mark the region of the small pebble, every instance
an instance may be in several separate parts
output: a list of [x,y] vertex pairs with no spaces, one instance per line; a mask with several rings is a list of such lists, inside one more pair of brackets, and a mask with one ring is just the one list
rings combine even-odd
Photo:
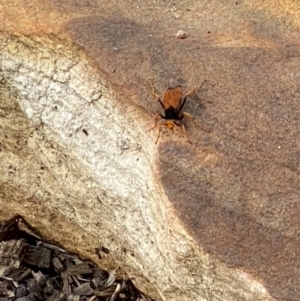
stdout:
[[185,31],[181,30],[180,30],[176,33],[175,37],[178,39],[183,39],[187,38],[187,33]]

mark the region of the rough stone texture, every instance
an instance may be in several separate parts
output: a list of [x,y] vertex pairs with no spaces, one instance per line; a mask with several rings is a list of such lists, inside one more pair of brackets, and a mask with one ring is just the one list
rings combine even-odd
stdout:
[[[0,219],[8,218],[15,213],[22,214],[42,235],[107,267],[121,266],[140,288],[155,298],[172,300],[300,300],[300,265],[299,250],[300,179],[299,102],[300,54],[299,41],[300,5],[295,1],[157,1],[6,1],[0,0],[0,69],[1,94],[0,128],[3,133],[0,137]],[[158,145],[154,144],[157,132],[145,132],[152,124],[151,115],[161,108],[151,98],[150,80],[161,92],[170,85],[179,83],[189,90],[204,80],[207,80],[198,92],[199,99],[189,99],[185,109],[196,118],[197,123],[186,120],[187,135],[192,145],[179,133],[164,132]],[[109,248],[109,256],[100,260],[94,250],[102,246]],[[181,28],[189,35],[185,40],[176,39],[175,35]]]

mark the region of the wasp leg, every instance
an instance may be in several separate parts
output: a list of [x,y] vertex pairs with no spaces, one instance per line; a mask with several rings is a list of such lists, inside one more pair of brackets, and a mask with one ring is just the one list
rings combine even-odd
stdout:
[[187,97],[191,95],[196,93],[196,91],[200,89],[203,84],[208,80],[204,79],[201,83],[200,85],[199,85],[195,88],[191,90],[186,93],[185,97]]
[[186,93],[185,97],[187,97],[193,94],[195,94],[196,90],[196,88],[195,88],[191,90]]
[[185,112],[182,112],[183,115],[191,119],[203,130],[207,132],[210,132],[210,130],[204,128],[194,119],[196,118],[191,115]]
[[182,112],[183,115],[191,119],[195,119],[196,118],[191,115],[185,112]]
[[150,82],[151,90],[152,88],[153,97],[156,99],[155,102],[159,101],[159,95],[156,93],[155,88],[152,82]]

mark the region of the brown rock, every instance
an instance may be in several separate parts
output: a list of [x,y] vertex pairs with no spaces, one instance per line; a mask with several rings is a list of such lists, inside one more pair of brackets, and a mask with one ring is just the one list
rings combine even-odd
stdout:
[[[297,2],[251,1],[224,2],[174,1],[170,4],[164,1],[8,1],[0,0],[0,81],[1,85],[0,106],[0,219],[6,219],[16,213],[21,214],[45,237],[96,261],[103,266],[121,265],[139,287],[154,297],[169,300],[300,300],[299,217],[300,182],[299,101],[299,34],[298,25],[300,6]],[[162,92],[171,85],[181,84],[187,90],[196,86],[206,78],[206,83],[198,92],[198,99],[189,98],[184,109],[195,117],[198,124],[184,120],[190,144],[180,132],[165,131],[155,147],[156,132],[146,132],[152,125],[151,117],[161,108],[152,100],[149,80]],[[188,39],[175,39],[173,33],[184,27],[189,33]],[[98,259],[96,250],[105,248],[110,252]]]

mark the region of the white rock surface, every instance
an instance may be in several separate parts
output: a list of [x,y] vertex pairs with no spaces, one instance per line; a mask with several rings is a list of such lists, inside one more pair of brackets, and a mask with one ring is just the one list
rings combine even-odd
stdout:
[[[228,269],[215,258],[203,252],[187,234],[176,216],[160,183],[159,174],[155,168],[156,156],[155,143],[156,133],[145,132],[152,125],[151,116],[128,101],[121,92],[113,93],[114,89],[79,50],[66,45],[61,41],[53,39],[2,36],[0,44],[0,77],[2,84],[0,127],[7,137],[1,140],[0,167],[0,203],[3,209],[1,218],[16,213],[21,214],[41,231],[43,235],[73,250],[81,250],[82,255],[96,259],[94,248],[104,246],[108,249],[116,268],[119,264],[141,289],[145,290],[153,296],[165,300],[271,300],[263,286],[249,275],[237,269]],[[55,216],[61,216],[61,224],[51,222]],[[72,232],[76,223],[77,233]],[[68,236],[74,237],[73,245]],[[99,264],[105,265],[101,260],[97,260]],[[19,143],[22,147],[13,147]]]

